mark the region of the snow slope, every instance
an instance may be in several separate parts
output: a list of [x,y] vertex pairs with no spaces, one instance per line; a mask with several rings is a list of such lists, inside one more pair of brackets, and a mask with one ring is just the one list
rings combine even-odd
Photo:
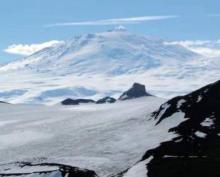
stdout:
[[[165,100],[152,96],[123,101],[118,101],[113,104],[104,104],[102,105],[90,104],[75,106],[64,106],[58,105],[49,107],[32,105],[13,105],[0,103],[0,175],[7,172],[40,171],[45,170],[49,171],[51,168],[56,167],[55,176],[60,177],[60,165],[64,163],[66,168],[69,164],[74,169],[78,167],[76,171],[72,174],[83,172],[85,177],[95,176],[96,172],[101,177],[109,176],[120,177],[162,177],[179,176],[180,173],[183,177],[196,176],[219,177],[220,151],[220,113],[219,109],[220,101],[220,81],[217,81],[191,93],[183,96],[176,97],[164,103]],[[31,175],[34,177],[43,177],[39,172]],[[40,165],[27,165],[23,166],[24,161],[33,164],[42,164]],[[90,169],[94,171],[82,170],[84,169]],[[49,172],[48,177],[54,173]],[[64,174],[69,174],[66,170]]]
[[[172,137],[174,135],[160,132],[166,132],[166,127],[154,128],[155,120],[148,120],[149,114],[157,108],[166,100],[150,96],[146,97],[124,101],[119,101],[113,104],[104,104],[100,105],[90,104],[75,106],[64,106],[58,105],[48,107],[44,106],[0,104],[0,164],[4,164],[9,162],[26,161],[36,163],[43,163],[47,162],[64,164],[76,167],[94,170],[99,176],[114,174],[124,170],[136,162],[146,150],[155,146],[163,139]],[[0,166],[0,174],[1,172],[1,165]]]
[[23,70],[28,70],[40,72],[47,72],[65,75],[72,73],[80,75],[85,74],[106,74],[116,75],[126,73],[131,73],[162,65],[163,63],[170,64],[177,63],[178,60],[183,61],[189,60],[193,57],[197,57],[200,56],[178,45],[168,45],[164,44],[163,40],[147,36],[136,35],[125,30],[116,29],[107,32],[92,34],[87,34],[75,37],[65,42],[42,50],[26,58],[8,64],[0,69],[0,71]]
[[87,98],[98,99],[105,96],[112,96],[117,97],[133,83],[137,82],[145,84],[150,93],[163,97],[170,97],[189,92],[212,81],[219,79],[220,75],[219,71],[220,67],[220,58],[205,58],[183,47],[176,45],[168,45],[163,40],[152,37],[142,35],[138,35],[123,29],[117,29],[100,33],[77,36],[63,43],[42,50],[28,57],[8,64],[4,66],[0,67],[0,100],[16,103],[37,103],[54,104],[69,97],[76,98]]
[[220,169],[220,111],[219,107],[220,103],[220,81],[208,85],[187,95],[175,97],[162,105],[159,109],[152,114],[153,117],[157,122],[156,126],[164,126],[164,123],[176,120],[183,120],[177,124],[172,124],[169,130],[170,133],[175,133],[177,136],[169,140],[163,140],[158,147],[150,149],[146,149],[146,152],[141,160],[123,174],[120,174],[116,177],[174,177],[178,176],[185,177],[195,177],[200,176],[209,177],[216,177],[220,176],[219,167]]

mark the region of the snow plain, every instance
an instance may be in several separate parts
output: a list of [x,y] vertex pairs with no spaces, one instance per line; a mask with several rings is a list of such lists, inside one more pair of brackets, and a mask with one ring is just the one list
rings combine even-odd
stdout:
[[131,166],[139,160],[146,150],[158,146],[162,140],[173,137],[173,135],[167,133],[167,129],[171,125],[163,127],[155,128],[155,120],[150,119],[151,112],[158,108],[165,100],[157,97],[144,97],[142,98],[125,101],[119,101],[114,104],[104,104],[102,105],[88,104],[76,106],[63,106],[59,105],[53,106],[19,105],[0,104],[0,160],[1,164],[18,161],[45,162],[51,162],[62,163],[83,168],[95,170],[100,176],[104,175],[115,174],[126,169]]
[[45,162],[54,163],[61,163],[87,169],[95,170],[99,176],[107,176],[111,174],[116,174],[132,166],[141,159],[142,155],[148,150],[159,146],[161,142],[170,140],[178,135],[167,131],[185,120],[181,112],[174,115],[169,119],[163,120],[160,124],[156,125],[157,121],[151,117],[151,113],[157,109],[166,100],[159,98],[150,96],[131,100],[119,101],[113,104],[84,104],[76,106],[65,106],[57,105],[53,106],[21,105],[0,104],[0,160],[1,164],[19,161],[27,161],[35,163]]

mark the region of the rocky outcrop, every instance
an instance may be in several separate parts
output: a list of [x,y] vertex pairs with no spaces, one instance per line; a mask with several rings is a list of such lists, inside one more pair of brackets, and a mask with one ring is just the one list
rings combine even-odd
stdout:
[[98,100],[96,103],[97,104],[111,103],[115,103],[116,101],[116,99],[111,97],[105,97],[103,98]]
[[151,96],[150,94],[146,92],[145,85],[143,85],[138,83],[134,83],[132,87],[127,91],[122,94],[119,98],[119,100],[124,100],[136,98],[147,96]]
[[85,169],[81,169],[76,167],[74,167],[67,165],[52,163],[41,163],[37,164],[26,162],[15,162],[17,163],[1,164],[0,167],[0,176],[6,176],[29,177],[55,177],[53,176],[60,177],[97,177],[96,173],[94,171]]
[[154,112],[152,116],[157,121],[156,126],[165,124],[163,123],[176,118],[184,120],[176,126],[169,129],[169,132],[176,134],[176,137],[168,141],[161,142],[159,146],[153,149],[148,150],[140,161],[134,166],[118,176],[129,176],[131,174],[144,174],[141,176],[152,177],[220,177],[220,97],[220,81],[209,85],[187,95],[174,98],[170,100],[161,106],[158,111]]
[[63,105],[77,105],[85,103],[95,103],[95,101],[90,99],[73,99],[67,98],[69,99],[66,99],[60,103]]
[[9,104],[9,103],[1,101],[0,102],[0,103]]
[[[125,100],[137,98],[147,96],[153,96],[147,92],[144,85],[138,83],[134,83],[132,87],[127,91],[122,94],[119,98],[118,100]],[[82,103],[94,103],[98,104],[111,103],[115,103],[117,100],[115,98],[107,96],[108,97],[105,97],[96,101],[89,99],[69,99],[71,98],[66,99],[61,102],[62,105],[78,105]]]

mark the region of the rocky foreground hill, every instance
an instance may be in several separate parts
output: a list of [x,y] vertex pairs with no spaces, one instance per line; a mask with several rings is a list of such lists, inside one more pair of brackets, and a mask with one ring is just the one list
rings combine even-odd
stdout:
[[220,169],[220,81],[206,86],[187,95],[173,98],[161,106],[158,111],[153,113],[152,118],[156,120],[156,126],[161,125],[168,120],[177,119],[184,119],[181,123],[176,126],[170,127],[169,132],[175,133],[176,137],[171,139],[168,141],[163,141],[155,148],[147,150],[142,159],[124,173],[118,176],[129,177],[203,177],[216,177],[220,176],[219,167]]

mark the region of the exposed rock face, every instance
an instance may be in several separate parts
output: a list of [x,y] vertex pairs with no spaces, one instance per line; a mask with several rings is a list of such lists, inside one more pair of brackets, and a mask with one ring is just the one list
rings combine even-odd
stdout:
[[62,105],[78,105],[82,103],[95,103],[95,101],[90,99],[71,99],[69,98],[61,102]]
[[118,176],[125,176],[132,171],[137,170],[137,173],[144,173],[146,177],[220,177],[220,102],[220,81],[209,85],[187,95],[174,98],[170,100],[159,108],[159,110],[153,113],[153,118],[157,121],[157,125],[162,124],[167,120],[174,118],[173,116],[177,113],[183,113],[183,121],[176,126],[171,128],[169,132],[174,132],[177,136],[169,141],[162,142],[158,147],[147,151],[140,162],[123,174]]
[[27,177],[56,177],[67,177],[97,177],[96,173],[93,171],[85,169],[81,169],[79,168],[61,164],[52,163],[48,163],[34,164],[27,162],[18,162],[14,163],[6,164],[1,164],[0,167],[0,176],[8,176]]
[[116,101],[116,99],[111,97],[107,97],[103,98],[97,101],[96,103],[98,104],[111,103],[115,103]]
[[127,91],[122,94],[119,98],[119,100],[125,100],[130,99],[137,98],[145,96],[152,96],[148,93],[147,93],[144,85],[138,83],[134,83],[132,87],[133,88],[131,88]]
[[[118,100],[126,100],[136,98],[147,96],[152,96],[148,93],[147,93],[144,85],[138,83],[134,83],[132,87],[127,91],[122,94],[119,98]],[[105,97],[95,102],[94,100],[88,99],[71,99],[69,98],[61,102],[62,105],[78,105],[82,103],[94,103],[98,104],[111,103],[115,103],[117,100],[115,98],[109,97]]]

